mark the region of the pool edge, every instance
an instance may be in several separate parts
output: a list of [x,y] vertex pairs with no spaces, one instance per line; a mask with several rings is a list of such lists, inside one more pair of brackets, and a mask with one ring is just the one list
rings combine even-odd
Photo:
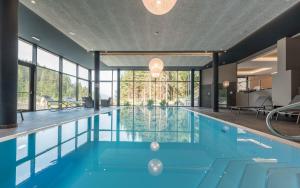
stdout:
[[300,143],[295,142],[278,137],[267,133],[250,128],[231,122],[227,121],[214,117],[211,116],[200,112],[194,111],[194,110],[182,107],[182,108],[186,110],[194,113],[197,114],[201,115],[214,120],[224,123],[237,128],[240,128],[251,133],[256,134],[260,136],[262,136],[269,139],[273,141],[277,141],[283,144],[286,144],[291,146],[296,147],[300,149]]

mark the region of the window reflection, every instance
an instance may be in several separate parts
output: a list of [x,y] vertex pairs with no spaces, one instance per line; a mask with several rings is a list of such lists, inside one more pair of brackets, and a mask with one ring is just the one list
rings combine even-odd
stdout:
[[82,119],[78,120],[78,134],[82,133],[87,131],[88,127],[88,120],[86,119]]
[[75,150],[75,139],[73,139],[69,141],[64,143],[64,144],[61,145],[61,157],[62,157]]
[[31,165],[30,161],[27,161],[21,164],[16,167],[16,185],[17,185],[23,182],[29,178],[30,176],[30,163]]
[[28,135],[24,135],[26,136],[21,136],[16,138],[16,143],[17,145],[16,150],[17,148],[16,154],[17,152],[16,160],[19,160],[28,156]]
[[99,141],[112,141],[112,132],[110,131],[100,131],[99,134]]
[[111,124],[112,126],[112,115],[108,113],[104,114],[102,114],[100,120],[100,124],[99,126],[100,130],[110,130],[112,129]]
[[62,133],[61,138],[62,142],[63,142],[72,138],[75,137],[75,130],[76,132],[75,127],[76,129],[75,124],[76,126],[75,122],[71,122],[69,123],[64,124],[60,127],[62,128]]
[[85,133],[83,134],[79,136],[78,135],[77,142],[77,147],[79,147],[86,143],[87,141],[87,133]]
[[[42,152],[55,146],[58,144],[58,131],[57,127],[52,127],[54,128],[45,129],[47,130],[40,131],[36,133],[36,143],[35,141],[36,148],[36,152],[37,154]],[[44,140],[46,139],[47,141]]]
[[42,154],[37,157],[36,156],[35,163],[35,173],[39,172],[44,169],[48,167],[56,162],[58,154],[58,150],[56,146],[55,148],[46,152]]

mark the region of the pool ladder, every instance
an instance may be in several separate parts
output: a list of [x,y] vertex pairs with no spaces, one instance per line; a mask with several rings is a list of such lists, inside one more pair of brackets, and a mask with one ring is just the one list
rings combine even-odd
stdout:
[[267,128],[275,135],[282,138],[294,141],[300,141],[300,135],[298,136],[294,136],[286,135],[280,132],[274,128],[273,127],[271,123],[272,118],[274,115],[275,114],[280,112],[289,110],[293,109],[298,108],[297,110],[299,110],[300,104],[300,102],[297,102],[283,107],[277,108],[273,110],[267,115],[266,120]]

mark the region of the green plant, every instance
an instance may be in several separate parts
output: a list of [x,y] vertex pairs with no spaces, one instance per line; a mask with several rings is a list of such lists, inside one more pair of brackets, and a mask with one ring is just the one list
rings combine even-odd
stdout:
[[167,104],[166,100],[162,100],[160,103],[161,108],[162,107],[166,107],[167,105]]
[[130,103],[127,101],[125,101],[124,104],[124,106],[130,106]]
[[152,107],[154,104],[154,100],[150,99],[147,101],[147,106],[150,107]]

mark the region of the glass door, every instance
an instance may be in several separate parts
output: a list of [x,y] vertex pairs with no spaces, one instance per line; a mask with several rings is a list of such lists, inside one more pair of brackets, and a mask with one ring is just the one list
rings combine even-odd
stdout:
[[19,63],[18,68],[18,78],[17,99],[17,109],[26,111],[30,110],[30,97],[31,93],[30,88],[30,67],[28,66],[20,65]]

